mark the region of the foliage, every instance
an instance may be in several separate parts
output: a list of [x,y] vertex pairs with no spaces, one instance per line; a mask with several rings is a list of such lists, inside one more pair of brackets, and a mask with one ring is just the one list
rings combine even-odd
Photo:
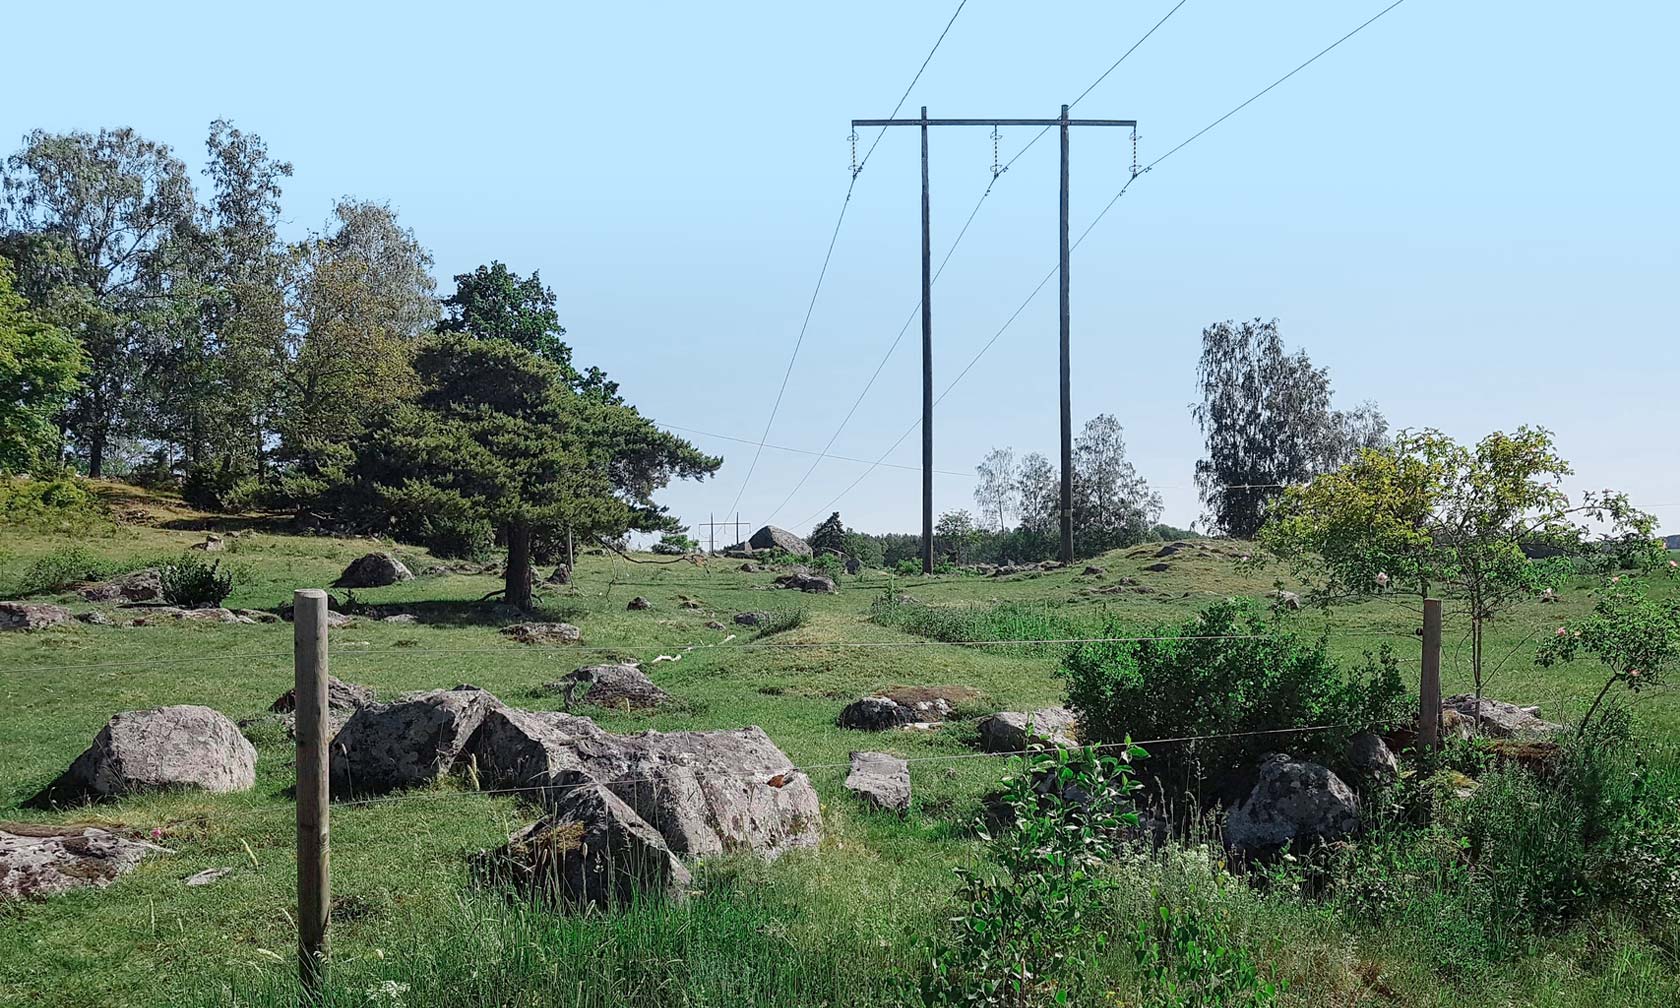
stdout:
[[837,510],[814,528],[807,541],[815,555],[845,553],[845,527]]
[[195,200],[185,166],[169,149],[126,128],[56,134],[33,130],[0,172],[0,252],[14,263],[20,290],[43,319],[73,335],[86,352],[87,371],[63,415],[72,445],[85,456],[90,474],[101,476],[107,450],[118,439],[139,431],[143,417],[137,395],[150,360],[164,347],[180,304],[168,279],[185,253],[180,238],[191,229]]
[[168,604],[189,608],[220,605],[233,590],[236,577],[234,570],[222,568],[219,560],[208,560],[192,554],[187,554],[159,566],[163,598]]
[[42,467],[49,459],[56,464],[54,419],[74,391],[86,366],[86,357],[78,342],[62,329],[39,317],[14,289],[12,268],[5,258],[0,258],[0,473],[28,471]]
[[1639,586],[1630,581],[1616,581],[1602,590],[1591,615],[1559,625],[1555,633],[1542,641],[1534,660],[1543,667],[1574,662],[1578,656],[1591,655],[1609,670],[1609,675],[1584,715],[1577,734],[1588,733],[1610,690],[1619,684],[1634,693],[1663,686],[1665,675],[1680,659],[1680,598],[1653,599]]
[[71,531],[84,531],[106,519],[104,507],[83,481],[73,476],[62,475],[47,479],[0,475],[0,524],[9,529],[42,528]]
[[574,391],[559,366],[508,341],[440,333],[422,344],[413,361],[422,392],[381,419],[357,442],[353,476],[356,494],[347,507],[364,521],[400,519],[411,522],[438,516],[452,522],[482,519],[499,527],[510,549],[504,589],[508,603],[524,608],[530,600],[530,547],[533,534],[554,534],[566,527],[581,535],[614,538],[628,531],[670,530],[671,521],[651,502],[651,492],[674,476],[703,477],[722,463],[649,423],[630,407]]
[[832,578],[838,578],[845,573],[845,563],[839,555],[834,553],[822,553],[814,556],[802,565],[815,572],[827,575]]
[[852,530],[848,528],[843,537],[842,551],[848,556],[857,559],[865,569],[877,569],[886,566],[884,543],[881,538]]
[[1019,509],[1020,489],[1017,482],[1018,474],[1013,448],[999,448],[993,447],[977,467],[980,480],[974,492],[975,502],[988,523],[995,520],[997,532],[1002,533],[1007,529],[1009,515]]
[[1123,432],[1117,419],[1107,413],[1088,420],[1074,441],[1074,547],[1076,556],[1086,557],[1146,540],[1163,507],[1160,495],[1150,489],[1127,458]]
[[[906,633],[948,642],[985,641],[1021,641],[1031,646],[1032,642],[1063,640],[1084,635],[1091,629],[1086,623],[1071,620],[1052,605],[1020,602],[1007,602],[988,605],[929,605],[906,600],[890,584],[871,606],[870,617],[873,622],[898,629]],[[1023,647],[1018,653],[1037,653],[1044,648]]]
[[935,524],[935,555],[952,557],[958,564],[963,563],[970,547],[978,536],[972,517],[964,508],[942,513]]
[[758,624],[755,639],[763,638],[790,631],[805,625],[809,619],[809,610],[802,606],[792,606],[765,610],[766,618]]
[[102,579],[121,571],[114,565],[82,545],[69,545],[36,557],[25,570],[14,588],[8,589],[9,593],[25,596],[57,592],[80,583]]
[[1286,982],[1264,977],[1248,950],[1234,943],[1217,927],[1164,903],[1159,906],[1156,918],[1140,921],[1133,936],[1134,956],[1150,1004],[1164,1008],[1263,1008],[1276,1003],[1288,986]]
[[1101,894],[1112,885],[1103,864],[1114,856],[1126,828],[1136,826],[1139,818],[1130,805],[1135,786],[1128,764],[1146,755],[1142,749],[1127,745],[1120,756],[1103,755],[1093,747],[1070,751],[1058,748],[1026,759],[1014,758],[1001,800],[1005,821],[992,836],[982,832],[994,868],[957,868],[962,906],[952,921],[955,934],[944,937],[934,951],[923,993],[928,1004],[1024,1006],[1068,1003],[1067,985],[1076,984],[1107,941],[1098,914]]
[[923,571],[923,565],[920,561],[909,558],[901,558],[893,567],[893,571],[896,575],[912,577],[921,575]]
[[1239,538],[1251,538],[1258,530],[1280,486],[1302,482],[1347,462],[1361,449],[1381,447],[1386,441],[1387,422],[1371,402],[1348,412],[1331,409],[1331,386],[1327,370],[1314,367],[1304,350],[1286,353],[1276,320],[1263,322],[1257,319],[1239,324],[1228,320],[1204,328],[1197,374],[1201,400],[1191,410],[1206,439],[1207,456],[1196,463],[1196,481],[1211,527]]
[[1540,591],[1540,572],[1521,551],[1524,543],[1580,544],[1587,534],[1587,519],[1610,526],[1612,536],[1651,540],[1655,519],[1634,509],[1624,493],[1587,492],[1574,501],[1557,486],[1572,470],[1555,451],[1552,435],[1541,428],[1521,427],[1513,434],[1494,432],[1469,449],[1434,430],[1403,431],[1390,448],[1362,450],[1354,461],[1305,485],[1288,489],[1276,503],[1259,539],[1268,554],[1284,559],[1299,576],[1319,583],[1322,600],[1373,593],[1386,582],[1386,590],[1430,597],[1433,591],[1450,591],[1459,598],[1470,620],[1472,678],[1479,696],[1483,682],[1486,623],[1515,601]]
[[661,555],[686,555],[698,552],[700,548],[698,542],[684,534],[684,530],[664,533],[659,540],[651,548],[651,552]]
[[[1153,738],[1266,732],[1258,737],[1214,738],[1158,754],[1151,768],[1170,773],[1173,784],[1187,784],[1196,776],[1223,783],[1267,750],[1287,751],[1336,766],[1351,735],[1398,721],[1408,709],[1396,660],[1386,647],[1348,671],[1328,655],[1328,637],[1304,638],[1286,618],[1274,618],[1250,598],[1215,602],[1185,624],[1161,626],[1144,635],[1113,621],[1096,637],[1151,637],[1075,645],[1063,662],[1070,705],[1082,715],[1082,736],[1095,742],[1117,742],[1129,737]],[[1291,735],[1290,730],[1322,725],[1332,729]]]

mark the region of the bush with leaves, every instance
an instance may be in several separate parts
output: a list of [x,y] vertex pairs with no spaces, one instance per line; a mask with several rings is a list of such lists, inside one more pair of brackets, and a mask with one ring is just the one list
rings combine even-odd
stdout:
[[699,544],[694,540],[681,532],[666,532],[651,548],[651,552],[661,555],[678,556],[691,554],[699,551]]
[[1587,735],[1609,692],[1619,684],[1633,692],[1662,685],[1666,672],[1680,661],[1680,598],[1653,599],[1635,582],[1615,579],[1603,590],[1590,615],[1558,626],[1554,634],[1541,643],[1534,660],[1544,668],[1560,663],[1571,663],[1584,654],[1593,656],[1610,672],[1582,719],[1577,734]]
[[1047,750],[1031,757],[1013,759],[1002,797],[1005,822],[993,833],[982,832],[993,865],[960,869],[962,910],[952,919],[953,931],[933,951],[931,971],[923,983],[926,1003],[936,1005],[1028,1006],[1070,1003],[1068,993],[1096,972],[1088,968],[1108,942],[1100,917],[1101,895],[1114,884],[1103,864],[1113,858],[1127,829],[1137,827],[1130,762],[1147,754],[1129,745],[1119,750],[1123,755],[1105,755],[1096,748]]
[[85,531],[108,520],[103,506],[85,482],[73,476],[60,476],[48,479],[0,476],[0,527],[15,528],[28,527],[59,531]]
[[1286,982],[1263,975],[1249,950],[1231,940],[1221,927],[1163,903],[1158,907],[1156,919],[1140,921],[1133,936],[1135,961],[1149,1005],[1161,1008],[1265,1008],[1276,1003],[1288,986]]
[[[1094,638],[1146,637],[1141,640],[1107,640],[1077,645],[1063,661],[1070,705],[1081,714],[1082,736],[1092,742],[1113,743],[1129,738],[1269,734],[1207,739],[1190,748],[1180,746],[1157,753],[1151,772],[1174,786],[1190,787],[1201,777],[1218,783],[1238,780],[1265,750],[1281,750],[1336,766],[1352,735],[1401,720],[1410,709],[1396,660],[1388,648],[1366,654],[1359,666],[1347,671],[1328,652],[1327,636],[1305,637],[1284,617],[1274,617],[1252,598],[1215,602],[1185,624],[1160,626],[1146,634],[1112,621]],[[1325,725],[1332,728],[1291,734],[1291,730]]]
[[208,561],[190,554],[159,566],[163,600],[173,605],[190,608],[219,606],[232,591],[236,573],[230,569],[223,569],[217,560]]

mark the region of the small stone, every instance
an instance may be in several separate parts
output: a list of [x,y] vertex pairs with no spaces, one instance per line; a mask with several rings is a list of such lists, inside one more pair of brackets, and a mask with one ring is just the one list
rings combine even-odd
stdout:
[[198,887],[210,884],[224,877],[234,870],[230,867],[218,867],[204,870],[189,876],[183,879],[183,885],[190,887]]
[[632,611],[639,611],[651,609],[651,603],[646,597],[636,596],[631,599],[627,604],[626,609]]
[[736,613],[733,619],[736,624],[746,626],[758,626],[768,621],[770,616],[766,613],[755,611]]
[[499,632],[521,643],[537,645],[579,643],[581,639],[581,631],[575,626],[565,623],[521,623],[503,627]]
[[908,764],[905,759],[881,752],[851,752],[850,757],[850,770],[844,786],[866,803],[879,809],[901,813],[907,812],[910,806],[911,786]]

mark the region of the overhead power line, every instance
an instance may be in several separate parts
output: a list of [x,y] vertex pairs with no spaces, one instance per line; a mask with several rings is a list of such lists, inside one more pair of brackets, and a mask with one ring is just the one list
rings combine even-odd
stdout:
[[[778,412],[810,323],[833,253],[858,178],[885,132],[884,128],[865,153],[863,160],[854,169],[824,255],[823,261],[791,354],[763,432],[747,472],[729,510],[736,510],[753,474]],[[966,0],[961,0],[945,26],[893,109],[892,116],[896,116],[966,4]]]
[[[1168,158],[1182,150],[1353,37],[1402,4],[1406,0],[1394,0],[1390,4],[1283,75],[1206,125],[1137,171],[1119,189],[1073,243],[1071,248],[1077,248],[1126,193],[1135,182]],[[970,360],[934,402],[942,401],[1008,329],[1055,275],[1059,267],[1053,267],[1039,282],[1004,323]],[[862,473],[838,495],[816,512],[818,516],[828,511],[875,470],[874,464]],[[913,423],[878,457],[876,465],[881,464],[917,427]]]
[[[854,416],[920,312],[921,303],[919,298],[900,330],[881,358],[824,447],[823,453],[828,452]],[[1053,128],[1046,126],[1034,136],[1001,167],[996,167],[991,179],[972,209],[934,274],[934,281],[938,280],[998,181],[1012,165]],[[1068,105],[1070,110],[1091,93],[1189,0],[1180,0],[1170,9]],[[766,520],[771,522],[788,504],[814,473],[824,456],[820,454]]]
[[[829,459],[868,465],[870,460],[854,457],[766,443],[764,447],[775,450],[804,455],[813,455]],[[655,421],[658,426],[674,431],[748,444],[757,444],[756,440]],[[935,469],[936,474],[950,476],[972,477],[973,473]],[[889,468],[900,468],[919,472],[922,467],[890,463],[881,463]]]

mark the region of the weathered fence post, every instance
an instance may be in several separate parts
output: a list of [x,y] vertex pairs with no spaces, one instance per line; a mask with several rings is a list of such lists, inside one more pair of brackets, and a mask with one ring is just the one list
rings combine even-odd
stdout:
[[1424,610],[1420,691],[1420,706],[1418,726],[1418,743],[1420,751],[1433,751],[1440,747],[1439,732],[1441,713],[1440,657],[1442,631],[1441,601],[1437,599],[1424,599]]
[[297,838],[297,886],[299,942],[299,978],[305,1006],[317,1003],[326,971],[328,925],[330,908],[327,715],[328,677],[327,594],[319,589],[294,590],[293,615],[294,632]]

